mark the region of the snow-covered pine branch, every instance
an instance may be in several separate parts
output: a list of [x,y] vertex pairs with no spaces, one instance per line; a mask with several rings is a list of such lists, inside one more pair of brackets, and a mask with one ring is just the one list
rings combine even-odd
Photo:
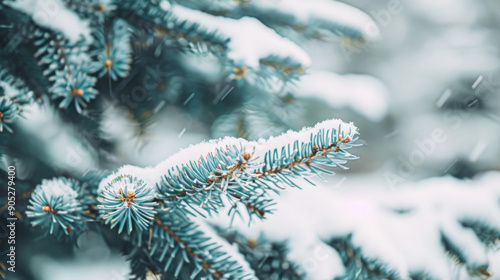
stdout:
[[[45,180],[39,185],[35,189],[31,196],[30,203],[26,212],[27,216],[31,218],[31,222],[32,226],[39,226],[45,229],[47,235],[53,235],[60,239],[74,231],[78,232],[82,232],[86,225],[83,219],[83,207],[80,200],[83,194],[79,193],[78,185],[76,181],[70,180],[62,177],[49,180]],[[76,241],[77,234],[70,237]]]
[[158,19],[149,25],[163,38],[165,44],[170,45],[174,44],[196,53],[211,53],[221,58],[225,66],[232,70],[234,79],[247,78],[251,80],[259,80],[271,77],[278,77],[283,80],[290,80],[303,73],[310,65],[310,58],[301,48],[291,41],[282,37],[274,31],[254,18],[248,17],[237,19],[211,15],[200,11],[187,8],[177,4],[170,4],[166,1],[162,1],[156,9],[149,6],[132,3],[130,5],[124,4],[127,9],[134,12],[134,16],[149,17],[153,16]]
[[280,136],[255,142],[234,138],[227,138],[198,144],[185,149],[154,167],[148,168],[125,166],[114,173],[101,179],[102,173],[96,174],[94,179],[77,182],[59,178],[43,181],[33,194],[27,214],[35,226],[41,226],[48,235],[54,235],[59,238],[75,240],[86,229],[85,222],[96,222],[118,229],[118,236],[129,245],[125,254],[134,260],[144,258],[143,265],[131,264],[139,279],[154,267],[156,271],[168,272],[174,275],[187,271],[194,277],[200,273],[209,279],[255,279],[255,275],[241,256],[225,241],[203,226],[197,213],[203,215],[202,210],[211,215],[228,201],[233,204],[229,214],[240,214],[237,205],[243,205],[250,218],[254,215],[261,217],[270,212],[269,208],[272,204],[271,193],[277,193],[286,186],[297,186],[302,179],[322,173],[333,173],[330,169],[335,167],[346,168],[343,163],[358,158],[345,151],[356,145],[357,131],[356,126],[337,120],[329,120],[298,132],[290,131]]
[[360,40],[362,42],[369,42],[377,39],[379,35],[379,31],[377,25],[371,17],[365,13],[353,7],[341,2],[326,0],[251,0],[247,1],[217,0],[202,1],[192,0],[176,0],[178,3],[207,12],[214,14],[223,14],[230,17],[239,18],[246,16],[254,17],[260,20],[267,25],[276,28],[287,27],[307,37],[320,38],[326,33],[338,35]]
[[1,95],[0,100],[0,133],[5,130],[12,133],[12,129],[10,126],[18,117],[22,117],[23,107],[33,101],[33,93],[22,80],[14,77],[8,73],[7,69],[4,69],[0,64],[0,91]]
[[64,1],[58,0],[53,0],[49,2],[41,0],[18,0],[16,1],[6,1],[7,5],[28,15],[34,22],[36,24],[44,28],[54,31],[54,33],[62,33],[71,43],[75,43],[83,39],[88,41],[92,40],[90,24],[89,20],[82,19],[72,10],[65,5]]
[[[250,141],[234,138],[228,138],[197,144],[179,152],[153,168],[139,168],[131,166],[124,166],[101,183],[101,189],[105,188],[108,182],[119,176],[130,175],[143,179],[151,186],[157,186],[158,197],[167,208],[189,207],[189,211],[199,212],[202,208],[208,212],[215,211],[221,204],[220,195],[226,196],[232,201],[245,203],[251,212],[262,217],[268,212],[267,207],[273,202],[264,195],[270,191],[277,192],[285,185],[296,186],[296,181],[322,172],[333,173],[329,169],[333,167],[347,168],[343,165],[349,160],[358,158],[345,151],[353,146],[357,138],[357,130],[355,126],[338,120],[330,120],[318,124],[312,128],[306,128],[299,132],[289,132],[277,137],[259,141]],[[262,208],[256,208],[257,204]]]
[[[352,193],[329,189],[327,185],[315,188],[293,189],[276,198],[277,204],[275,213],[266,220],[257,222],[248,227],[245,216],[242,220],[232,220],[224,215],[217,215],[208,221],[225,232],[229,224],[244,239],[255,244],[257,239],[272,244],[281,244],[283,240],[287,240],[284,258],[291,261],[297,272],[303,274],[305,279],[410,279],[465,279],[469,277],[487,278],[492,275],[488,270],[490,256],[494,253],[495,243],[500,236],[500,189],[497,183],[500,177],[499,173],[488,173],[469,182],[465,182],[451,178],[435,178],[408,185],[396,191],[367,190]],[[344,186],[368,185],[372,190],[373,182],[362,181],[352,184],[344,182]],[[284,270],[276,268],[276,273]]]

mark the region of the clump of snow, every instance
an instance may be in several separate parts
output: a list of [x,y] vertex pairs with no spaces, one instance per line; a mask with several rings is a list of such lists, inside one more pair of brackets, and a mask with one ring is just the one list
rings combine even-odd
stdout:
[[165,10],[167,10],[171,7],[171,3],[167,0],[164,0],[160,2],[160,7]]
[[[130,165],[123,166],[117,171],[109,175],[100,182],[98,189],[98,194],[104,190],[109,187],[109,183],[116,178],[120,176],[131,176],[135,177],[139,180],[143,180],[147,184],[147,188],[150,188],[156,185],[159,181],[152,181],[150,180],[153,169],[154,168],[143,168]],[[125,189],[125,185],[129,186],[126,180],[122,180],[117,183],[113,184],[112,188],[118,193],[118,189]],[[136,185],[136,183],[133,184]]]
[[228,56],[236,65],[245,65],[251,68],[258,69],[260,65],[260,60],[273,55],[285,58],[292,58],[303,67],[307,67],[311,64],[310,59],[306,52],[289,40],[282,37],[273,30],[267,27],[255,18],[246,17],[239,19],[234,19],[209,15],[209,14],[172,4],[167,10],[171,12],[173,16],[179,20],[188,22],[188,24],[199,24],[208,32],[215,32],[223,36],[230,38],[228,45],[229,49]]
[[290,92],[295,96],[302,98],[317,98],[334,108],[350,107],[355,111],[375,122],[382,120],[388,114],[389,102],[388,90],[384,84],[374,77],[363,75],[340,75],[329,72],[317,71],[303,76],[294,85],[290,87]]
[[50,198],[62,197],[62,205],[70,202],[74,202],[78,195],[78,193],[73,189],[72,184],[69,180],[67,180],[60,178],[54,178],[49,180],[45,178],[40,185],[38,185],[34,192],[44,194],[50,201]]
[[[122,171],[121,176],[124,177],[120,180],[116,180],[112,183],[110,182],[117,178],[121,175],[117,175],[114,177],[111,175],[107,177],[107,180],[104,180],[99,184],[98,193],[101,193],[105,188],[110,190],[117,194],[120,193],[126,189],[129,191],[136,191],[137,188],[142,186],[137,178],[133,178],[136,176],[128,175],[127,171],[129,166],[126,166],[121,169]],[[150,185],[147,185],[145,189],[150,188]],[[130,178],[132,178],[132,183],[130,182]]]
[[65,6],[61,0],[15,0],[17,1],[5,3],[12,7],[31,16],[34,22],[39,25],[56,31],[62,32],[65,36],[67,38],[73,42],[77,41],[83,37],[88,41],[92,41],[91,32],[88,20],[83,20],[76,14]]

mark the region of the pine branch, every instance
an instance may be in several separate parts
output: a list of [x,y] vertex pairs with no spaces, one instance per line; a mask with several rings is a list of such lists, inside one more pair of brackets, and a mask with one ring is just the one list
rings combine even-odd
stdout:
[[125,21],[117,18],[113,23],[110,32],[105,32],[104,28],[101,26],[95,28],[95,36],[94,45],[98,48],[92,52],[96,58],[90,65],[88,70],[92,73],[99,72],[98,76],[101,78],[106,74],[108,74],[112,80],[116,81],[119,78],[125,78],[129,73],[132,61],[132,49],[130,44],[131,30],[130,26]]
[[255,272],[258,279],[272,279],[295,280],[304,279],[305,275],[299,271],[299,266],[288,260],[287,254],[289,250],[287,241],[275,242],[271,242],[264,236],[257,236],[248,238],[243,234],[217,227],[215,227],[218,233],[230,243],[238,246],[239,251],[245,258]]
[[224,0],[210,0],[206,1],[188,0],[175,0],[177,3],[212,14],[223,15],[227,17],[238,18],[246,16],[255,17],[267,25],[277,29],[285,27],[290,31],[298,33],[308,38],[316,38],[320,39],[324,37],[326,33],[343,36],[362,42],[369,42],[377,39],[379,35],[379,31],[375,22],[370,16],[358,9],[341,2],[330,1],[326,0],[311,0],[306,2],[299,0],[279,0],[275,1],[261,0],[244,0],[240,1]]
[[77,182],[63,178],[58,178],[51,180],[44,180],[41,185],[37,186],[32,195],[30,201],[29,209],[26,213],[28,217],[32,219],[32,226],[40,226],[47,229],[46,234],[54,235],[58,239],[62,239],[69,238],[75,242],[77,237],[85,230],[83,207],[80,201],[80,197]]
[[[190,247],[190,245],[185,241],[180,238],[169,226],[165,224],[157,217],[154,220],[156,224],[170,235],[170,238],[172,238],[181,245],[186,252],[192,257],[196,259],[200,262],[202,267],[204,271],[213,270],[211,273],[214,278],[219,279],[224,275],[224,271],[220,271],[216,269],[215,269],[205,260],[197,253],[195,253],[194,249]],[[178,271],[175,275],[176,276],[178,275]],[[167,266],[166,271],[168,268]]]
[[[130,240],[139,248],[146,246],[157,270],[178,275],[183,271],[189,271],[192,278],[203,272],[213,279],[253,279],[253,273],[239,254],[229,253],[235,250],[214,234],[210,234],[210,229],[195,221],[191,215],[216,212],[228,199],[245,206],[249,214],[263,218],[274,202],[269,195],[270,191],[277,192],[287,186],[297,186],[295,180],[327,170],[321,168],[340,166],[348,159],[357,158],[344,151],[353,146],[357,132],[355,126],[336,120],[324,122],[299,132],[290,132],[266,141],[254,142],[232,138],[200,144],[182,151],[151,170],[127,166],[101,180],[98,187],[95,179],[103,178],[100,173],[78,182],[61,179],[42,182],[32,194],[28,214],[34,226],[40,226],[46,229],[46,234],[62,238],[69,235],[73,240],[86,229],[86,222],[99,222],[105,225],[110,223],[112,228],[117,227],[119,236],[126,240]],[[82,192],[80,186],[91,186],[89,190]],[[97,186],[97,200],[92,198]],[[143,266],[136,264],[136,268],[142,270]],[[232,214],[237,214],[238,209],[234,208]],[[120,235],[124,228],[127,235]],[[198,158],[201,153],[208,156]],[[198,203],[202,208],[194,207]]]
[[8,131],[12,133],[13,131],[10,126],[18,117],[22,117],[23,107],[33,101],[33,92],[27,88],[23,81],[8,74],[7,70],[0,66],[0,133],[3,132],[4,127]]
[[[268,218],[273,212],[275,194],[288,187],[298,187],[300,181],[322,173],[331,173],[334,167],[346,168],[344,163],[357,158],[346,151],[355,145],[357,131],[353,125],[333,120],[299,132],[290,132],[279,137],[252,142],[241,139],[229,138],[203,143],[186,149],[153,168],[123,167],[113,174],[94,174],[91,179],[80,178],[76,180],[61,178],[42,181],[31,195],[27,213],[32,225],[57,238],[74,240],[89,227],[101,227],[120,244],[131,247],[124,251],[129,258],[136,278],[144,279],[149,274],[197,279],[255,279],[255,273],[240,253],[203,223],[198,216],[211,215],[230,203],[229,214],[233,218],[245,210],[249,217]],[[113,87],[119,78],[128,78],[117,86],[124,88],[146,76],[131,72],[132,59],[131,36],[137,36],[149,46],[161,40],[155,51],[137,58],[140,64],[149,61],[165,63],[169,54],[158,54],[165,49],[172,47],[198,54],[214,54],[231,73],[230,78],[262,85],[262,80],[285,83],[302,75],[310,63],[308,55],[298,46],[274,31],[270,26],[301,24],[289,20],[290,12],[285,9],[274,19],[260,7],[248,2],[244,9],[235,9],[224,17],[212,15],[165,1],[137,1],[105,2],[98,0],[83,1],[67,0],[61,12],[81,28],[70,34],[60,18],[47,23],[37,21],[30,9],[19,5],[15,6],[30,18],[36,28],[34,44],[27,44],[26,53],[34,52],[44,71],[31,71],[38,77],[51,83],[49,92],[54,99],[61,98],[60,108],[66,108],[73,102],[77,112],[88,116],[102,99],[96,99],[85,112],[88,103],[98,95],[96,88],[120,91]],[[337,26],[329,20],[310,14],[307,20],[312,22],[311,29],[302,29],[307,36],[313,36],[317,30],[323,29],[359,37],[365,36],[345,26]],[[148,103],[157,106],[158,97],[169,83],[160,89],[148,92]],[[151,110],[142,105],[133,113],[151,117]],[[100,120],[93,122],[78,122],[77,129],[97,125]],[[242,17],[258,12],[267,26],[254,18]],[[142,37],[131,26],[153,32]],[[92,75],[102,78],[107,74],[110,83],[104,83]],[[180,76],[186,76],[177,69],[172,72]],[[276,259],[283,262],[282,253]],[[45,144],[53,147],[55,142]]]
[[[493,242],[500,237],[500,211],[498,200],[500,193],[497,182],[500,177],[495,173],[466,182],[450,178],[438,178],[424,181],[418,184],[411,184],[394,192],[382,191],[368,194],[364,193],[345,194],[334,191],[326,185],[319,188],[289,191],[286,196],[279,196],[277,211],[265,221],[253,224],[249,229],[244,216],[243,221],[233,221],[224,215],[215,216],[209,219],[210,223],[225,229],[231,224],[231,228],[247,239],[265,236],[267,242],[278,242],[286,239],[290,249],[286,254],[287,259],[301,268],[306,274],[305,278],[317,279],[319,276],[331,279],[439,279],[450,279],[455,278],[449,268],[450,260],[457,265],[456,269],[469,274],[471,278],[486,279],[492,275],[488,267],[490,249],[494,249]],[[318,265],[317,270],[309,270],[305,258],[322,255],[322,260]],[[318,274],[321,270],[327,274]]]
[[125,13],[121,17],[133,16],[142,18],[138,22],[148,21],[144,18],[156,18],[156,22],[150,22],[148,27],[155,30],[163,38],[162,42],[168,45],[173,44],[196,53],[212,53],[222,59],[227,68],[232,70],[234,79],[246,78],[251,81],[267,79],[271,77],[277,77],[287,80],[295,79],[304,72],[311,62],[308,55],[300,48],[290,41],[280,36],[270,29],[253,18],[233,19],[214,16],[198,11],[189,9],[176,4],[168,5],[164,3],[158,6],[123,3],[122,8],[129,11],[134,11],[133,14]]
[[202,276],[212,279],[254,279],[253,272],[244,261],[243,259],[232,253],[233,249],[207,227],[200,222],[186,218],[183,214],[174,212],[168,213],[165,212],[154,218],[154,223],[149,232],[144,232],[140,235],[134,237],[132,243],[139,248],[148,248],[148,254],[158,270],[178,278],[180,274],[186,273],[192,279]]
[[75,43],[71,42],[61,34],[54,34],[49,31],[45,31],[38,30],[35,34],[38,38],[34,44],[38,49],[35,55],[39,60],[39,64],[46,65],[46,69],[43,73],[52,84],[51,91],[53,99],[63,98],[59,105],[60,108],[67,108],[72,101],[78,113],[82,113],[82,108],[87,107],[87,103],[97,95],[97,91],[93,88],[97,80],[87,74],[89,70],[81,65],[85,63],[91,58],[84,52],[88,50],[88,43],[81,39]]
[[198,144],[182,151],[151,169],[143,169],[125,166],[106,180],[128,174],[145,179],[148,185],[157,185],[159,203],[166,208],[181,208],[193,214],[201,214],[198,210],[204,210],[209,214],[216,211],[223,203],[222,196],[234,202],[247,204],[248,208],[262,217],[272,202],[265,194],[269,192],[278,192],[286,186],[296,186],[296,181],[323,172],[333,173],[325,168],[339,167],[345,169],[344,163],[357,157],[345,152],[355,144],[356,127],[337,120],[322,122],[315,127],[298,132],[290,132],[264,142],[252,142],[241,139],[230,138]]
[[84,18],[91,18],[91,25],[96,25],[99,23],[104,23],[105,19],[111,17],[113,12],[116,10],[116,6],[115,1],[99,0],[89,0],[85,1],[75,0],[63,0],[68,8],[74,11]]

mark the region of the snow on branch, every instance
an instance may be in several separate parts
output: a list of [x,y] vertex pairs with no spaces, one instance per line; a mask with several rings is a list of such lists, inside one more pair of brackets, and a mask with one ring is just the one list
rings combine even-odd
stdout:
[[379,31],[377,25],[369,15],[356,8],[341,2],[326,0],[277,0],[273,1],[267,0],[251,0],[247,1],[217,0],[206,1],[188,0],[175,0],[179,3],[216,14],[221,14],[232,17],[252,16],[257,18],[268,25],[277,26],[286,26],[309,37],[320,37],[324,31],[343,36],[359,39],[363,41],[372,41],[378,39],[379,35]]
[[[269,219],[248,226],[245,222],[233,221],[222,215],[210,218],[209,222],[225,229],[231,223],[234,230],[250,239],[261,236],[270,242],[288,241],[287,258],[300,267],[308,279],[367,279],[375,278],[407,279],[422,276],[434,279],[464,279],[472,276],[489,277],[488,264],[488,254],[492,246],[500,236],[500,189],[497,183],[500,178],[499,173],[488,173],[470,182],[466,182],[451,178],[438,178],[426,180],[394,192],[378,191],[347,193],[332,190],[325,186],[300,190],[291,190],[276,198],[278,210]],[[374,186],[372,181],[366,180],[360,184]],[[316,269],[310,269],[312,261]],[[461,278],[456,273],[466,277]]]
[[91,30],[88,20],[83,20],[74,12],[66,7],[62,1],[58,0],[52,0],[48,1],[42,0],[16,0],[16,1],[6,3],[13,8],[23,12],[32,17],[33,21],[39,25],[48,28],[57,32],[62,32],[65,36],[67,38],[74,43],[83,38],[88,41],[92,41]]
[[[147,168],[124,166],[115,173],[103,178],[99,175],[92,185],[80,182],[57,179],[42,182],[32,196],[28,214],[34,225],[46,228],[46,233],[51,235],[76,237],[85,230],[85,222],[96,222],[118,228],[118,235],[131,245],[132,249],[125,253],[130,259],[140,259],[145,252],[149,257],[145,260],[148,266],[176,276],[188,272],[193,278],[202,275],[208,279],[255,279],[255,274],[237,250],[201,223],[199,216],[216,212],[228,202],[233,205],[228,214],[239,215],[238,204],[245,208],[250,217],[256,215],[262,218],[273,204],[271,193],[277,193],[286,186],[298,186],[298,182],[312,175],[331,172],[332,167],[347,168],[343,165],[349,160],[358,158],[345,151],[356,145],[357,129],[352,123],[345,123],[339,120],[329,120],[298,132],[290,131],[280,136],[254,142],[235,138],[225,138],[195,145],[181,151],[155,167]],[[132,265],[134,273],[145,274],[144,267]],[[79,190],[80,184],[87,186],[85,192]]]
[[[306,68],[310,66],[310,59],[306,52],[290,40],[282,37],[274,31],[254,18],[247,17],[235,19],[212,15],[175,4],[169,4],[163,1],[154,12],[158,17],[159,23],[155,22],[157,34],[165,36],[164,43],[169,44],[173,42],[196,53],[211,52],[222,59],[233,72],[234,79],[240,79],[250,76],[264,78],[275,76],[286,79],[294,78],[304,72]],[[143,7],[136,14],[149,14],[153,12]],[[134,5],[129,9],[135,9]]]
[[30,199],[30,204],[26,213],[28,217],[32,219],[30,223],[34,226],[40,226],[47,229],[47,233],[55,236],[59,239],[64,237],[68,237],[75,241],[78,234],[82,231],[85,226],[83,214],[83,207],[80,200],[81,195],[78,191],[77,182],[64,178],[56,178],[51,180],[43,180],[41,184],[36,187]]
[[153,168],[139,168],[131,166],[124,166],[101,183],[102,190],[111,179],[128,174],[144,179],[151,186],[157,186],[158,197],[169,209],[184,206],[190,207],[191,211],[198,212],[198,208],[194,208],[192,204],[199,206],[208,212],[215,211],[223,203],[220,197],[223,196],[235,202],[243,202],[254,213],[261,217],[265,216],[266,210],[272,203],[265,194],[270,191],[277,192],[285,186],[297,186],[296,181],[322,173],[333,173],[330,169],[335,166],[345,169],[344,163],[357,157],[345,151],[356,145],[357,131],[356,126],[337,120],[330,120],[318,124],[312,128],[306,128],[299,132],[291,131],[280,136],[254,142],[235,138],[226,138],[198,144],[183,150]]
[[194,10],[189,9],[179,5],[172,5],[171,10],[173,17],[180,21],[193,24],[195,23],[200,25],[208,32],[214,32],[229,39],[228,46],[229,50],[227,56],[236,64],[246,65],[253,68],[259,67],[260,61],[273,55],[285,58],[292,58],[296,63],[305,67],[309,66],[310,60],[306,53],[296,45],[290,41],[282,37],[255,19],[246,17],[238,20],[214,16]]

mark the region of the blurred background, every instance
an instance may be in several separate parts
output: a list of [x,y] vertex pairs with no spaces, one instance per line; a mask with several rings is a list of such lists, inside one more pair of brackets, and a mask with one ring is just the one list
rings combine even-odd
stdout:
[[[298,117],[293,124],[295,129],[333,118],[354,122],[359,129],[363,146],[352,151],[361,158],[348,164],[350,169],[328,178],[326,185],[334,185],[337,192],[362,192],[367,189],[393,192],[409,183],[432,177],[451,176],[468,181],[480,173],[500,170],[500,60],[499,45],[500,7],[497,1],[450,0],[436,1],[381,1],[353,0],[345,2],[370,14],[379,25],[381,35],[378,41],[363,46],[340,38],[333,38],[324,42],[310,41],[302,45],[312,58],[312,72],[326,71],[338,73],[327,79],[332,83],[316,84],[314,78],[305,78],[297,83],[308,89],[308,93],[294,92],[288,105],[296,107]],[[115,169],[124,164],[143,166],[155,165],[182,148],[201,141],[233,134],[220,128],[225,119],[211,116],[178,106],[168,105],[145,130],[123,117],[120,110],[110,105],[104,114],[104,126],[108,139],[116,143],[107,168]],[[31,257],[19,259],[18,268],[30,268],[28,273],[17,273],[18,279],[57,280],[76,279],[123,279],[128,271],[127,262],[115,251],[108,248],[100,235],[90,232],[80,236],[78,250],[59,246],[57,242],[48,240],[26,228],[18,231],[18,238],[33,238],[33,244],[19,244],[18,254]],[[210,58],[186,54],[182,57],[187,68],[194,69],[209,80],[217,80],[217,65]],[[96,161],[86,157],[93,152],[76,146],[72,149],[59,151],[65,164],[78,166],[79,171],[91,168]],[[267,130],[250,131],[248,137],[256,139],[280,133],[284,130],[267,126]],[[231,95],[248,94],[231,90],[219,84],[221,92],[231,91],[217,106],[224,106],[224,102],[231,102]],[[49,128],[43,134],[49,139],[58,137],[58,130]],[[177,98],[179,103],[189,102],[191,94]],[[156,65],[150,65],[153,75],[162,75]],[[500,275],[500,257],[492,270]],[[27,121],[22,125],[36,127],[40,123]]]

